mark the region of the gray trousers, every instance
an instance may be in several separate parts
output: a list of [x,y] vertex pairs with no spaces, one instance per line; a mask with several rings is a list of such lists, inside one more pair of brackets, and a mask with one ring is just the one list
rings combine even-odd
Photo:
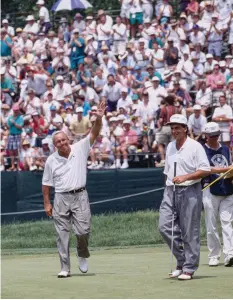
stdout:
[[[197,270],[199,264],[200,254],[200,223],[202,207],[202,197],[201,184],[197,183],[186,187],[176,186],[174,211],[175,215],[174,224],[173,254],[176,258],[178,267],[182,267],[184,272],[193,273]],[[173,186],[169,186],[165,188],[163,200],[160,207],[159,230],[164,239],[171,249],[172,229],[172,217],[173,195]]]
[[57,246],[60,258],[61,266],[61,271],[70,271],[70,264],[69,241],[69,237],[71,225],[75,234],[77,238],[77,256],[82,257],[88,258],[90,255],[88,249],[88,239],[90,231],[90,225],[91,217],[90,206],[87,191],[85,190],[77,194],[59,193],[55,193],[53,212],[54,225],[55,225],[57,237]]

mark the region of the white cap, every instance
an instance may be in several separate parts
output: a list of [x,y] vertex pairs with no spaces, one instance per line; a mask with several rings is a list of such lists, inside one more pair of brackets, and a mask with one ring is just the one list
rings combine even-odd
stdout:
[[36,111],[35,111],[30,115],[35,116],[39,116],[39,113]]
[[220,67],[225,67],[226,66],[226,62],[224,61],[220,61],[219,64]]
[[217,13],[213,13],[212,16],[212,18],[219,18],[219,15]]
[[125,119],[123,122],[123,124],[131,124],[131,121],[129,119]]
[[56,77],[57,82],[59,80],[65,81],[64,80],[63,76],[60,75]]
[[206,58],[213,58],[213,55],[209,53],[207,55],[206,53]]
[[233,57],[232,55],[227,55],[226,54],[225,59],[232,59]]
[[90,121],[92,122],[96,121],[97,118],[94,114],[92,117],[91,115]]
[[126,87],[122,87],[121,92],[128,93],[128,89]]
[[143,38],[139,38],[138,43],[143,43],[141,42],[145,43],[145,40]]
[[35,20],[33,15],[28,15],[26,19],[26,21],[30,21]]
[[76,113],[83,112],[83,107],[77,107],[76,109]]
[[49,140],[45,138],[45,139],[42,140],[42,145],[47,144],[49,144]]
[[91,110],[97,110],[98,109],[97,106],[92,106]]
[[233,78],[230,78],[227,83],[228,84],[233,83]]
[[87,37],[87,41],[95,37],[92,35],[88,35]]
[[73,32],[74,33],[79,33],[79,30],[78,29],[74,29]]
[[176,124],[180,124],[187,125],[187,118],[184,116],[180,114],[175,114],[171,116],[170,120],[171,121],[166,124],[167,125]]
[[115,117],[111,117],[109,120],[109,122],[116,122],[117,120],[117,118]]
[[39,0],[35,3],[38,5],[44,5],[44,0]]
[[7,19],[4,19],[2,22],[2,24],[8,24],[9,23]]
[[211,136],[218,135],[221,133],[219,126],[216,122],[210,122],[206,124],[204,130],[205,133]]
[[156,76],[155,76],[150,80],[153,81],[160,81],[160,79]]
[[230,63],[229,68],[233,68],[233,64],[231,64]]
[[117,118],[118,121],[122,121],[120,120],[124,121],[125,120],[125,116],[121,114],[121,116],[120,114]]
[[41,60],[46,60],[48,57],[46,55],[42,54],[41,56]]
[[198,104],[197,104],[193,106],[193,109],[196,110],[201,110],[201,106]]

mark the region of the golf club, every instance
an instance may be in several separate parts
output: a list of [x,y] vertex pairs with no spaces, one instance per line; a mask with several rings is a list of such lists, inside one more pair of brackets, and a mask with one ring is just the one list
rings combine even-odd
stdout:
[[222,178],[226,176],[228,173],[232,172],[233,168],[233,167],[226,172],[221,175],[205,187],[202,189],[202,192],[214,184]]
[[[172,206],[172,231],[171,248],[171,262],[170,267],[171,265],[171,270],[169,274],[169,276],[171,276],[173,271],[172,272],[173,258],[173,249],[174,233],[174,227],[175,211],[174,212],[175,204],[175,184],[174,182],[173,189],[173,196],[172,203],[173,201]],[[176,177],[176,172],[177,162],[174,162],[174,177]]]

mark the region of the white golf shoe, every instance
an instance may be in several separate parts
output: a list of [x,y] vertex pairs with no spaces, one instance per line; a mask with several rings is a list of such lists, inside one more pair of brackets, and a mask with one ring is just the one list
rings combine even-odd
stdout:
[[224,263],[225,267],[229,267],[233,266],[233,256],[227,256],[224,261]]
[[219,258],[215,257],[213,257],[209,259],[209,266],[211,267],[215,267],[219,265]]
[[87,273],[88,269],[88,263],[87,258],[83,258],[78,256],[79,268],[82,273]]
[[178,276],[178,280],[191,280],[192,278],[192,274],[185,272],[182,273],[182,274]]
[[70,273],[71,272],[65,271],[60,271],[62,272],[58,273],[57,277],[60,278],[66,278],[71,276]]
[[181,275],[182,274],[182,270],[181,269],[177,269],[175,270],[171,273],[169,275],[170,278],[175,278]]
[[128,162],[125,161],[125,163],[124,161],[121,167],[121,169],[125,169],[129,168],[129,166]]

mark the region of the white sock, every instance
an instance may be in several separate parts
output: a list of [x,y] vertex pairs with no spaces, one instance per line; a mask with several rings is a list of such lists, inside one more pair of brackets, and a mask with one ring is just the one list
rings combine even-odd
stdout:
[[128,159],[124,159],[123,161],[124,163],[128,163]]
[[120,164],[120,159],[118,157],[116,160],[116,164]]

